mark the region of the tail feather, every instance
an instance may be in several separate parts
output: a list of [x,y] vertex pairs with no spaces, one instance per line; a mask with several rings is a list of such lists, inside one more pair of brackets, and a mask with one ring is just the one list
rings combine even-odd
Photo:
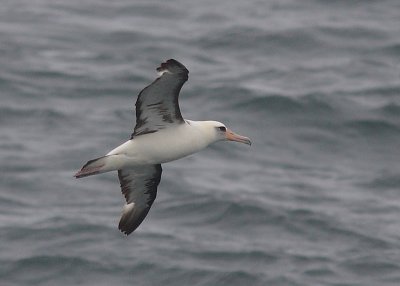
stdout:
[[89,176],[97,174],[101,172],[103,168],[106,164],[106,157],[108,156],[104,156],[89,161],[83,166],[81,170],[77,172],[74,176],[76,178],[80,178]]

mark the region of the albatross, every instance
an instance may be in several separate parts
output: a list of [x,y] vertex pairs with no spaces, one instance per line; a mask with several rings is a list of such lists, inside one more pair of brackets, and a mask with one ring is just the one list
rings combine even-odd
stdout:
[[218,141],[234,141],[251,145],[250,139],[235,133],[226,127],[223,123],[215,121],[197,121],[187,120],[182,117],[178,101],[179,94],[183,85],[188,79],[189,72],[185,66],[174,59],[170,59],[160,65],[157,69],[159,76],[139,93],[136,103],[136,124],[129,140],[112,150],[104,156],[88,161],[73,177],[80,178],[111,171],[117,171],[121,189],[126,201],[119,224],[119,230],[127,235],[131,234],[142,222],[148,213],[155,199],[162,172],[161,164],[176,160],[199,151]]

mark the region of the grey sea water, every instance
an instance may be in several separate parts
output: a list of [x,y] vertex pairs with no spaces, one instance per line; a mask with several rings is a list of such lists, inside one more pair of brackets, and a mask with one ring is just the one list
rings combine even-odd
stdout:
[[[273,1],[129,1],[82,0],[78,1],[16,0],[1,2],[0,13],[0,285],[365,285],[400,285],[400,2],[396,0],[370,1],[277,0]],[[196,120],[212,119],[224,122],[235,131],[252,138],[253,146],[230,143],[219,143],[198,154],[165,165],[157,199],[144,223],[128,238],[116,229],[123,203],[116,172],[77,180],[71,176],[88,160],[102,155],[129,138],[134,125],[134,102],[139,91],[156,77],[155,68],[168,57],[180,60],[191,72],[181,94],[181,109],[185,118]]]

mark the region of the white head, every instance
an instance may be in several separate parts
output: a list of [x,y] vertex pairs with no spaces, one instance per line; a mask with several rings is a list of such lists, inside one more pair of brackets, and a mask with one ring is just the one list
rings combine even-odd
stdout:
[[201,128],[212,141],[212,142],[223,141],[227,140],[228,141],[234,141],[251,145],[251,142],[249,138],[240,135],[235,133],[224,125],[223,123],[215,121],[201,121],[198,123],[201,123]]

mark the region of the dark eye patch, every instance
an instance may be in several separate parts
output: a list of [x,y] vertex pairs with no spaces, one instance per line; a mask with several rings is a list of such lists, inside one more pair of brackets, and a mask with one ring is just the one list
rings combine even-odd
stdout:
[[218,127],[217,128],[221,131],[226,132],[226,127],[222,126]]

